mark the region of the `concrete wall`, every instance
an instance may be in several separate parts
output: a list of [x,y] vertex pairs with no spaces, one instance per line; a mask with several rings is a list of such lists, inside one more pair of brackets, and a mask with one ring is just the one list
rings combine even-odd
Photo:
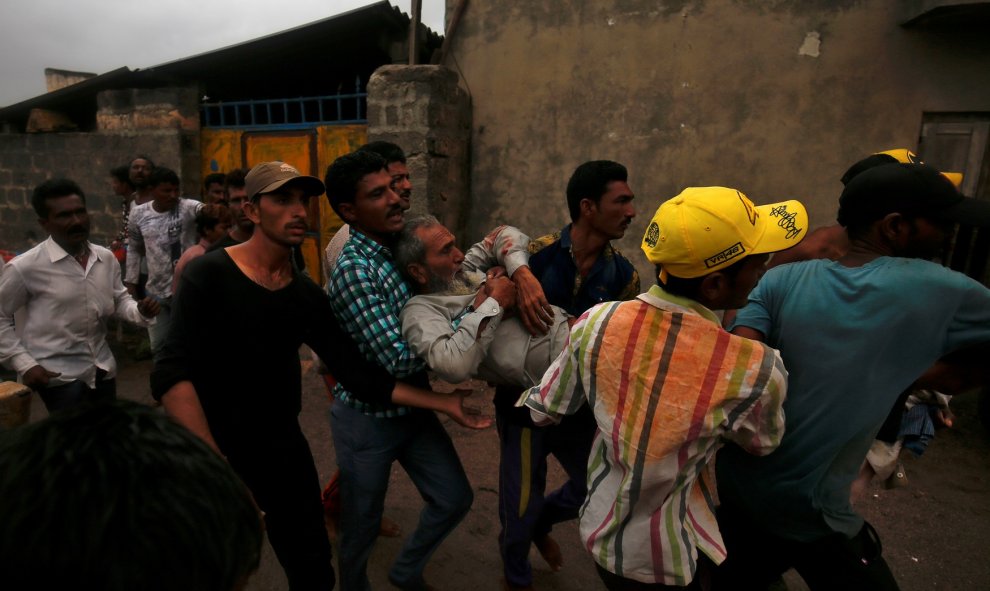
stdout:
[[466,93],[458,87],[456,73],[446,67],[425,65],[411,66],[388,65],[377,69],[368,83],[368,141],[385,140],[401,146],[407,155],[407,164],[413,186],[412,212],[428,212],[435,215],[465,243],[468,239],[463,233],[472,215],[469,200],[469,144],[471,125],[470,103]]
[[0,248],[20,252],[46,237],[30,204],[32,189],[46,179],[62,176],[75,180],[85,192],[92,223],[91,241],[105,246],[114,238],[120,227],[121,205],[119,199],[111,195],[108,171],[115,166],[128,163],[132,156],[140,153],[147,154],[163,165],[173,167],[182,175],[181,163],[185,140],[181,134],[171,129],[137,133],[0,134]]
[[759,203],[782,198],[800,198],[808,204],[813,226],[831,223],[841,186],[838,179],[851,162],[880,149],[916,146],[923,112],[990,111],[990,35],[961,27],[904,29],[902,3],[895,0],[694,0],[637,0],[532,2],[472,0],[454,34],[446,64],[461,73],[460,83],[473,101],[470,234],[476,238],[495,223],[512,222],[537,235],[568,222],[563,188],[575,166],[589,159],[609,158],[627,164],[639,214],[620,246],[646,274],[650,271],[637,247],[645,226],[658,204],[687,186],[724,185],[740,188]]
[[109,90],[97,94],[97,131],[90,133],[46,133],[0,134],[0,249],[21,251],[46,237],[29,202],[33,188],[48,178],[63,176],[75,180],[85,192],[92,219],[92,242],[107,245],[120,229],[121,203],[110,191],[109,169],[127,163],[137,154],[147,155],[159,165],[174,169],[181,176],[181,194],[199,199],[201,173],[197,92],[194,88]]

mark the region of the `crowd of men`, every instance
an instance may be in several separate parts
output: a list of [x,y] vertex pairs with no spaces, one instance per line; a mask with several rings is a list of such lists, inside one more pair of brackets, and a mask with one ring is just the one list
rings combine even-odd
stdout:
[[[465,252],[436,216],[407,216],[413,194],[404,153],[394,144],[375,142],[334,160],[321,181],[279,161],[204,179],[204,203],[179,197],[179,176],[142,155],[112,175],[124,207],[125,277],[112,251],[90,243],[85,196],[77,184],[61,178],[38,186],[32,202],[49,240],[14,259],[0,277],[0,362],[15,369],[54,414],[46,444],[43,425],[5,436],[6,457],[27,446],[62,445],[65,430],[85,419],[118,430],[136,423],[162,435],[128,443],[136,449],[169,441],[169,453],[134,453],[144,474],[218,469],[218,488],[198,491],[162,475],[158,486],[175,487],[175,504],[197,497],[185,517],[225,490],[234,505],[193,525],[218,535],[176,537],[223,563],[220,579],[205,576],[220,564],[198,561],[185,586],[208,580],[236,589],[257,565],[257,538],[241,539],[247,499],[256,508],[291,589],[369,590],[368,561],[380,533],[391,470],[397,461],[425,501],[418,522],[389,568],[388,579],[397,589],[434,589],[423,575],[431,556],[472,507],[473,489],[438,412],[469,428],[486,429],[493,421],[464,410],[464,392],[432,392],[427,371],[455,383],[476,377],[492,383],[499,449],[499,546],[505,590],[534,589],[529,552],[534,546],[553,571],[564,567],[552,526],[579,517],[581,539],[607,589],[765,589],[794,567],[812,589],[897,589],[875,531],[851,506],[850,491],[878,430],[912,386],[957,392],[989,380],[983,359],[990,350],[990,289],[933,261],[957,222],[990,226],[990,206],[959,194],[958,179],[927,166],[905,150],[870,156],[847,171],[836,217],[841,227],[814,234],[816,254],[807,254],[808,214],[798,200],[758,205],[736,188],[691,187],[658,205],[640,244],[656,275],[644,293],[634,264],[614,247],[637,213],[625,166],[609,160],[587,161],[576,168],[564,190],[571,222],[554,234],[533,238],[513,226],[499,226]],[[332,379],[331,428],[337,466],[338,557],[334,571],[315,461],[300,427],[302,343],[319,355]],[[111,315],[148,328],[154,354],[151,392],[182,430],[162,425],[143,409],[112,405],[116,367],[104,337]],[[324,195],[345,226],[326,248],[326,289],[316,286],[296,259],[310,224],[308,203]],[[22,461],[8,470],[0,456],[0,522],[28,501],[5,502],[42,477]],[[553,455],[569,477],[560,489],[546,492],[548,458]],[[81,461],[115,444],[85,445],[75,433]],[[38,462],[64,467],[73,461],[40,452]],[[134,587],[123,577],[100,579],[102,588]],[[124,482],[115,459],[98,470]],[[104,496],[123,494],[106,481],[93,485]],[[13,313],[24,306],[27,319],[14,330]],[[791,261],[766,270],[772,254]],[[153,519],[135,509],[133,524]],[[715,311],[739,311],[725,322]]]

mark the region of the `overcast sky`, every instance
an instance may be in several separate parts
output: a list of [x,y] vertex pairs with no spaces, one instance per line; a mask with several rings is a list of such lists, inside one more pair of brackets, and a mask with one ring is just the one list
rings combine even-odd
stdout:
[[[48,67],[101,74],[120,67],[145,68],[227,46],[324,18],[375,2],[368,0],[180,0],[0,0],[0,107],[13,104],[45,92],[44,68]],[[423,22],[436,31],[442,32],[445,0],[423,0]],[[393,4],[409,15],[411,0],[393,0]]]

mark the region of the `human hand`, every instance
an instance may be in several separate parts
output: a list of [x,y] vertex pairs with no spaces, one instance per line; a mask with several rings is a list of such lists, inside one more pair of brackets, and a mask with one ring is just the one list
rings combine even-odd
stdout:
[[146,297],[138,302],[138,310],[144,317],[149,318],[155,317],[160,313],[161,309],[160,303],[155,299],[151,297]]
[[124,282],[124,285],[128,292],[132,297],[135,295],[136,291],[136,284],[128,282]]
[[507,276],[506,269],[501,266],[494,266],[487,271],[486,275],[486,279],[489,280],[494,279],[498,277]]
[[42,389],[47,387],[51,378],[58,377],[61,373],[49,371],[40,365],[35,365],[29,369],[23,374],[22,383],[26,386],[34,390]]
[[474,411],[465,407],[464,404],[465,399],[472,394],[472,390],[458,389],[448,394],[442,412],[459,424],[467,428],[479,430],[489,428],[493,423],[493,418],[483,416]]
[[484,290],[486,295],[495,299],[503,309],[508,309],[512,307],[516,304],[516,288],[513,282],[505,275],[501,275],[489,280],[485,283]]
[[520,318],[529,333],[535,336],[547,333],[554,318],[553,310],[547,300],[541,285],[531,271],[528,266],[522,266],[516,270],[511,278],[517,289],[517,304]]
[[946,407],[947,408],[939,408],[936,412],[938,422],[943,426],[950,428],[954,427],[953,426],[955,415],[950,409]]

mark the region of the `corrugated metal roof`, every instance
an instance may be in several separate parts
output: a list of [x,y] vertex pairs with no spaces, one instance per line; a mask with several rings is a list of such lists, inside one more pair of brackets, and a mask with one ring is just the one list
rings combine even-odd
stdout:
[[[237,44],[143,69],[119,68],[79,83],[0,109],[0,121],[23,122],[33,108],[56,110],[87,108],[95,109],[97,93],[108,89],[157,87],[169,85],[197,84],[214,100],[258,99],[288,96],[313,96],[335,92],[336,88],[326,88],[336,80],[353,80],[355,75],[367,77],[378,66],[391,63],[395,45],[408,37],[409,17],[384,0],[361,8]],[[421,63],[428,63],[431,52],[440,46],[441,37],[425,27],[427,41],[422,44]]]

